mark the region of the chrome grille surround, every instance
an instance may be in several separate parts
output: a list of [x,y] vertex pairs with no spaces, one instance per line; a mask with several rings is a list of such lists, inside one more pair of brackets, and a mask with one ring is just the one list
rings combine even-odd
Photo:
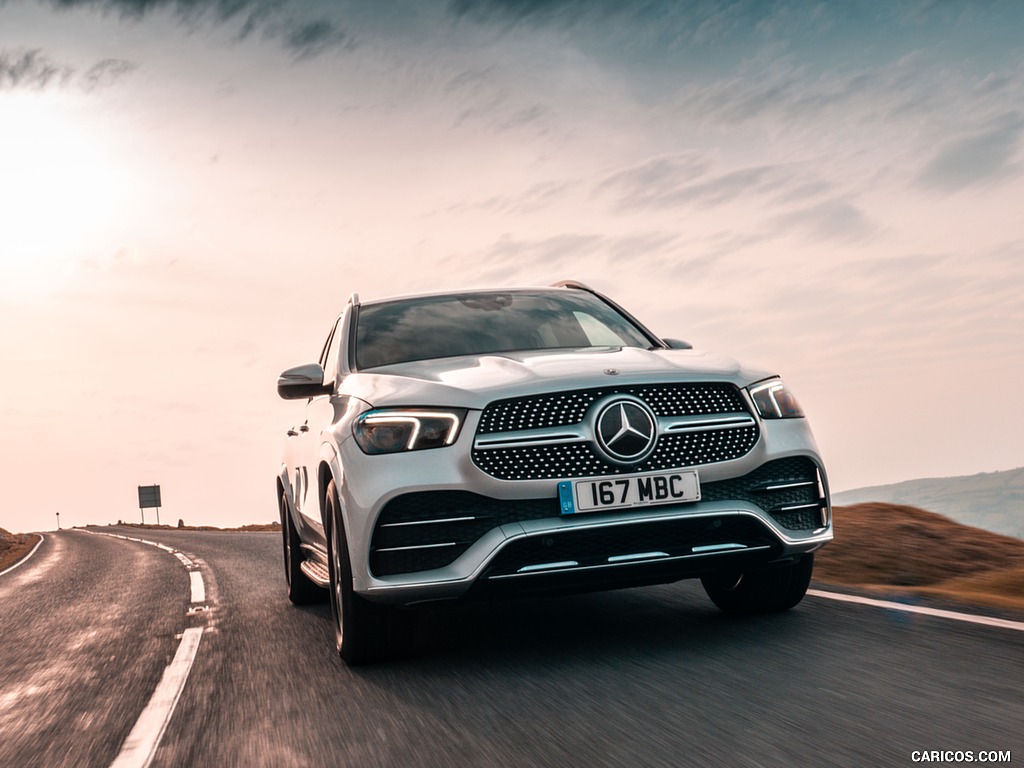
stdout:
[[[489,404],[481,415],[472,451],[473,462],[488,475],[504,480],[561,479],[674,469],[731,460],[745,456],[755,445],[761,433],[738,388],[730,383],[682,383],[615,387],[555,393],[499,401]],[[655,414],[657,422],[657,442],[650,454],[634,465],[609,461],[597,447],[596,420],[608,402],[640,400]]]

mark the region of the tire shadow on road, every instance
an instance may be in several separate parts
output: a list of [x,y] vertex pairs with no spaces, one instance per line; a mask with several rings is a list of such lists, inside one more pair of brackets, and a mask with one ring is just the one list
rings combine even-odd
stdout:
[[614,657],[640,656],[672,658],[680,655],[729,654],[753,642],[770,651],[785,652],[788,646],[806,644],[813,606],[803,605],[781,614],[742,616],[723,614],[710,603],[697,581],[671,585],[557,597],[512,599],[490,602],[449,604],[417,608],[418,624],[407,655],[386,664],[390,666],[443,664],[447,666],[476,664],[520,666],[553,659],[586,663]]

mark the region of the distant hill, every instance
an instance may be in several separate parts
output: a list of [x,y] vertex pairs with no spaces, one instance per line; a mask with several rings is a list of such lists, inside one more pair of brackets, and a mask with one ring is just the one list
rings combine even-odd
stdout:
[[1012,470],[958,477],[911,480],[895,484],[862,488],[833,494],[834,504],[849,505],[870,502],[879,502],[912,506],[938,513],[966,525],[1024,539],[1024,467]]
[[1024,540],[962,525],[935,513],[907,506],[884,503],[865,503],[835,507],[835,540],[816,554],[814,579],[820,583],[859,588],[889,596],[917,596],[1019,611],[1024,609]]

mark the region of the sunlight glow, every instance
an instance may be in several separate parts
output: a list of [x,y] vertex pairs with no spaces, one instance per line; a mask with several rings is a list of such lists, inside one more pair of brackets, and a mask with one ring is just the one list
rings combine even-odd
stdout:
[[114,142],[75,116],[73,110],[39,93],[0,95],[0,295],[14,298],[47,293],[65,283],[82,260],[96,255],[96,237],[119,218],[128,196],[127,176],[112,162]]

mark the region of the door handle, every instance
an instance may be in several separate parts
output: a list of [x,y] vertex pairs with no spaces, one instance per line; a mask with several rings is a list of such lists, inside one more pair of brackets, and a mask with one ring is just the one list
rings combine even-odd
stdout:
[[299,431],[304,433],[308,432],[309,428],[308,425],[304,424],[303,425],[299,427]]
[[299,434],[293,429],[289,429],[287,432],[287,436],[292,437],[292,436],[296,436]]

